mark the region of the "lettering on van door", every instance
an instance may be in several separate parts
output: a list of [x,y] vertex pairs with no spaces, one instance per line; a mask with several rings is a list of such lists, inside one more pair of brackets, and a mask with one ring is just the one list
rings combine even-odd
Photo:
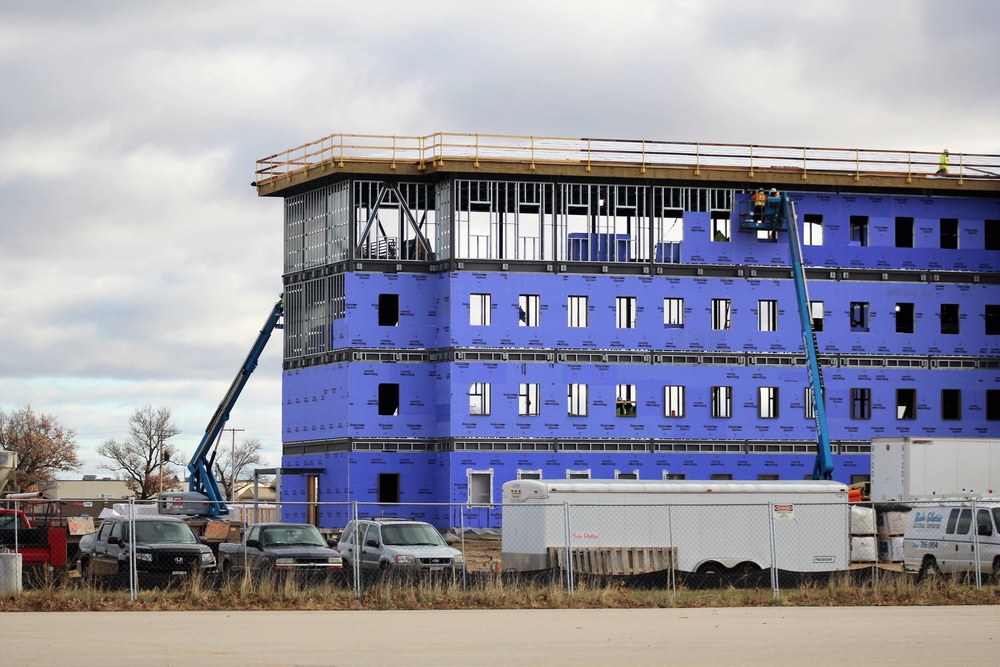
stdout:
[[943,514],[937,512],[932,510],[924,511],[916,510],[913,521],[913,528],[940,528],[944,518]]

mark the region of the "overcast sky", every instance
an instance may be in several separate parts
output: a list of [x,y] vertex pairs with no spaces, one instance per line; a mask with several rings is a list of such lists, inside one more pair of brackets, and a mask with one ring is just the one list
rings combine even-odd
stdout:
[[[210,1],[152,2],[0,0],[0,406],[7,411],[29,405],[77,430],[84,473],[106,473],[95,449],[108,438],[124,438],[129,415],[142,404],[169,408],[182,432],[174,441],[188,459],[281,289],[281,200],[258,198],[251,185],[256,159],[335,133],[420,134],[447,132],[664,140],[1000,153],[1000,0],[499,0]],[[279,463],[281,428],[281,342],[275,337],[227,425],[263,442],[268,465]]]

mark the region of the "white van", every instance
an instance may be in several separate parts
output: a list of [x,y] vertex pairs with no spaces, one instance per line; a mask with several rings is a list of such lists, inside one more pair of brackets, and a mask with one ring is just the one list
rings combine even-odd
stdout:
[[995,579],[1000,579],[1000,500],[985,501],[957,501],[915,505],[909,515],[904,535],[904,569],[909,572],[917,572],[921,576],[931,576],[941,573],[975,573],[977,548],[981,573],[992,574]]

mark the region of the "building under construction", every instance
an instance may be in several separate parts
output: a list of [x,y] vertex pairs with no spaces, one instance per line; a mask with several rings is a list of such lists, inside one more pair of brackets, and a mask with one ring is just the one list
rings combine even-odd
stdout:
[[327,527],[342,527],[350,510],[305,504],[344,501],[402,503],[397,512],[446,526],[498,526],[500,484],[514,478],[799,479],[810,476],[816,456],[816,430],[786,233],[741,229],[738,219],[752,192],[774,188],[788,194],[797,211],[811,318],[820,357],[835,479],[850,483],[867,479],[873,436],[1000,437],[1000,156],[951,153],[949,173],[939,175],[937,153],[480,135],[440,133],[419,138],[336,134],[257,162],[257,193],[284,199],[283,468],[304,470],[281,481],[285,512]]

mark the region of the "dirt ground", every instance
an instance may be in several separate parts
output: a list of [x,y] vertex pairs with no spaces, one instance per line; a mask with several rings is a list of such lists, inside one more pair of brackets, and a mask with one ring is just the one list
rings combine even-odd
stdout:
[[501,558],[501,536],[498,532],[477,534],[472,531],[466,531],[464,538],[464,548],[461,535],[455,535],[455,541],[451,544],[456,548],[464,551],[467,571],[473,572],[478,571],[499,571]]

